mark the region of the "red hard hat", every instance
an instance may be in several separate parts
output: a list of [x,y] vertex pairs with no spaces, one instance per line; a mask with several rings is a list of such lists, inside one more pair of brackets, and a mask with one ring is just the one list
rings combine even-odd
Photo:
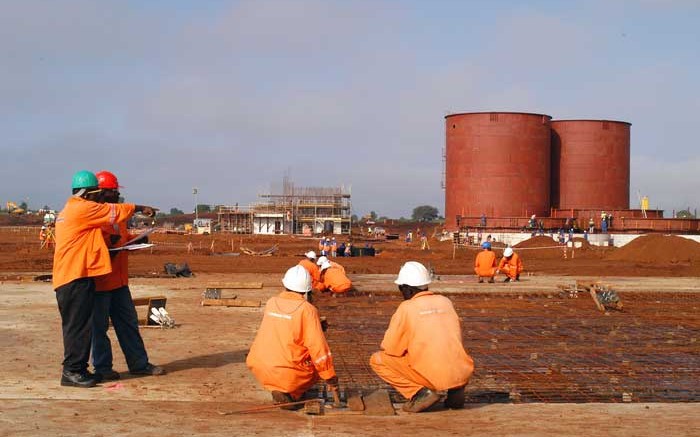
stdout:
[[117,177],[112,173],[108,171],[100,171],[95,174],[97,178],[98,182],[98,187],[102,189],[113,189],[124,188],[118,184]]

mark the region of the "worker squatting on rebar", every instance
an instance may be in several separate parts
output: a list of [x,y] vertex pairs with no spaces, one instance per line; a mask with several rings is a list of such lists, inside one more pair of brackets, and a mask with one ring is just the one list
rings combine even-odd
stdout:
[[460,321],[452,303],[447,297],[434,294],[427,289],[431,279],[428,270],[420,262],[410,261],[403,265],[395,282],[404,298],[392,317],[379,350],[370,357],[370,365],[377,375],[396,389],[409,401],[402,408],[408,412],[418,412],[426,410],[437,403],[446,392],[445,407],[458,409],[464,407],[465,397],[464,389],[474,370],[473,360],[463,348]]
[[[302,265],[296,265],[288,270],[282,280],[285,290],[267,301],[264,312],[264,316],[246,360],[246,364],[256,378],[271,394],[275,403],[286,404],[297,401],[320,379],[325,380],[328,391],[338,393],[338,380],[333,363],[333,358],[325,337],[316,307],[309,302],[307,296],[312,291],[312,278]],[[285,409],[299,409],[301,404],[280,406]]]

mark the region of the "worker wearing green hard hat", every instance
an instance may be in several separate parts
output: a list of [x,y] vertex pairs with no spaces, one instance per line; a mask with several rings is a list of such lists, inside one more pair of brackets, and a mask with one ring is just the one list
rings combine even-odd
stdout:
[[102,226],[113,226],[126,221],[137,211],[154,217],[156,209],[148,206],[131,204],[101,203],[102,193],[96,175],[91,172],[82,170],[75,173],[72,178],[72,195],[68,200],[56,220],[56,245],[53,264],[53,284],[61,317],[64,347],[63,370],[60,383],[64,386],[83,387],[94,387],[98,381],[87,369],[91,345],[91,321],[95,297],[95,277],[109,274],[112,270],[110,255],[101,230]]

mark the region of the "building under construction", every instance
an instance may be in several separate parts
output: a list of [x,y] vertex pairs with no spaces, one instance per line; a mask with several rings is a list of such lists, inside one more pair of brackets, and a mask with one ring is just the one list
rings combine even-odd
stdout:
[[297,187],[285,177],[281,193],[268,193],[259,195],[260,201],[247,207],[231,206],[219,206],[217,210],[219,225],[222,232],[228,232],[248,234],[300,234],[304,235],[325,234],[351,234],[351,193],[343,187]]

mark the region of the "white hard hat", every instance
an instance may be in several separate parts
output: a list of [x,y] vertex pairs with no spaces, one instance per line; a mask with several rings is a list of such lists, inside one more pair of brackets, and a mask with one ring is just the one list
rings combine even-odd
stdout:
[[507,247],[504,251],[503,254],[505,257],[509,257],[513,255],[513,249],[511,247]]
[[431,280],[430,274],[423,264],[413,261],[408,261],[401,268],[397,278],[394,282],[399,285],[406,285],[418,287],[430,284]]
[[536,216],[534,213],[531,217],[531,219],[537,218],[536,217]]
[[41,229],[46,229],[46,226],[41,226]]
[[323,263],[328,261],[328,258],[325,256],[320,256],[317,261],[317,265],[321,266]]
[[323,271],[331,267],[331,265],[329,261],[327,260],[323,262],[320,267],[320,270]]
[[282,280],[284,287],[289,290],[297,292],[304,293],[311,291],[312,285],[311,277],[305,268],[299,264],[287,270]]
[[305,256],[310,259],[316,259],[316,253],[314,251],[310,251],[306,253],[305,252]]

